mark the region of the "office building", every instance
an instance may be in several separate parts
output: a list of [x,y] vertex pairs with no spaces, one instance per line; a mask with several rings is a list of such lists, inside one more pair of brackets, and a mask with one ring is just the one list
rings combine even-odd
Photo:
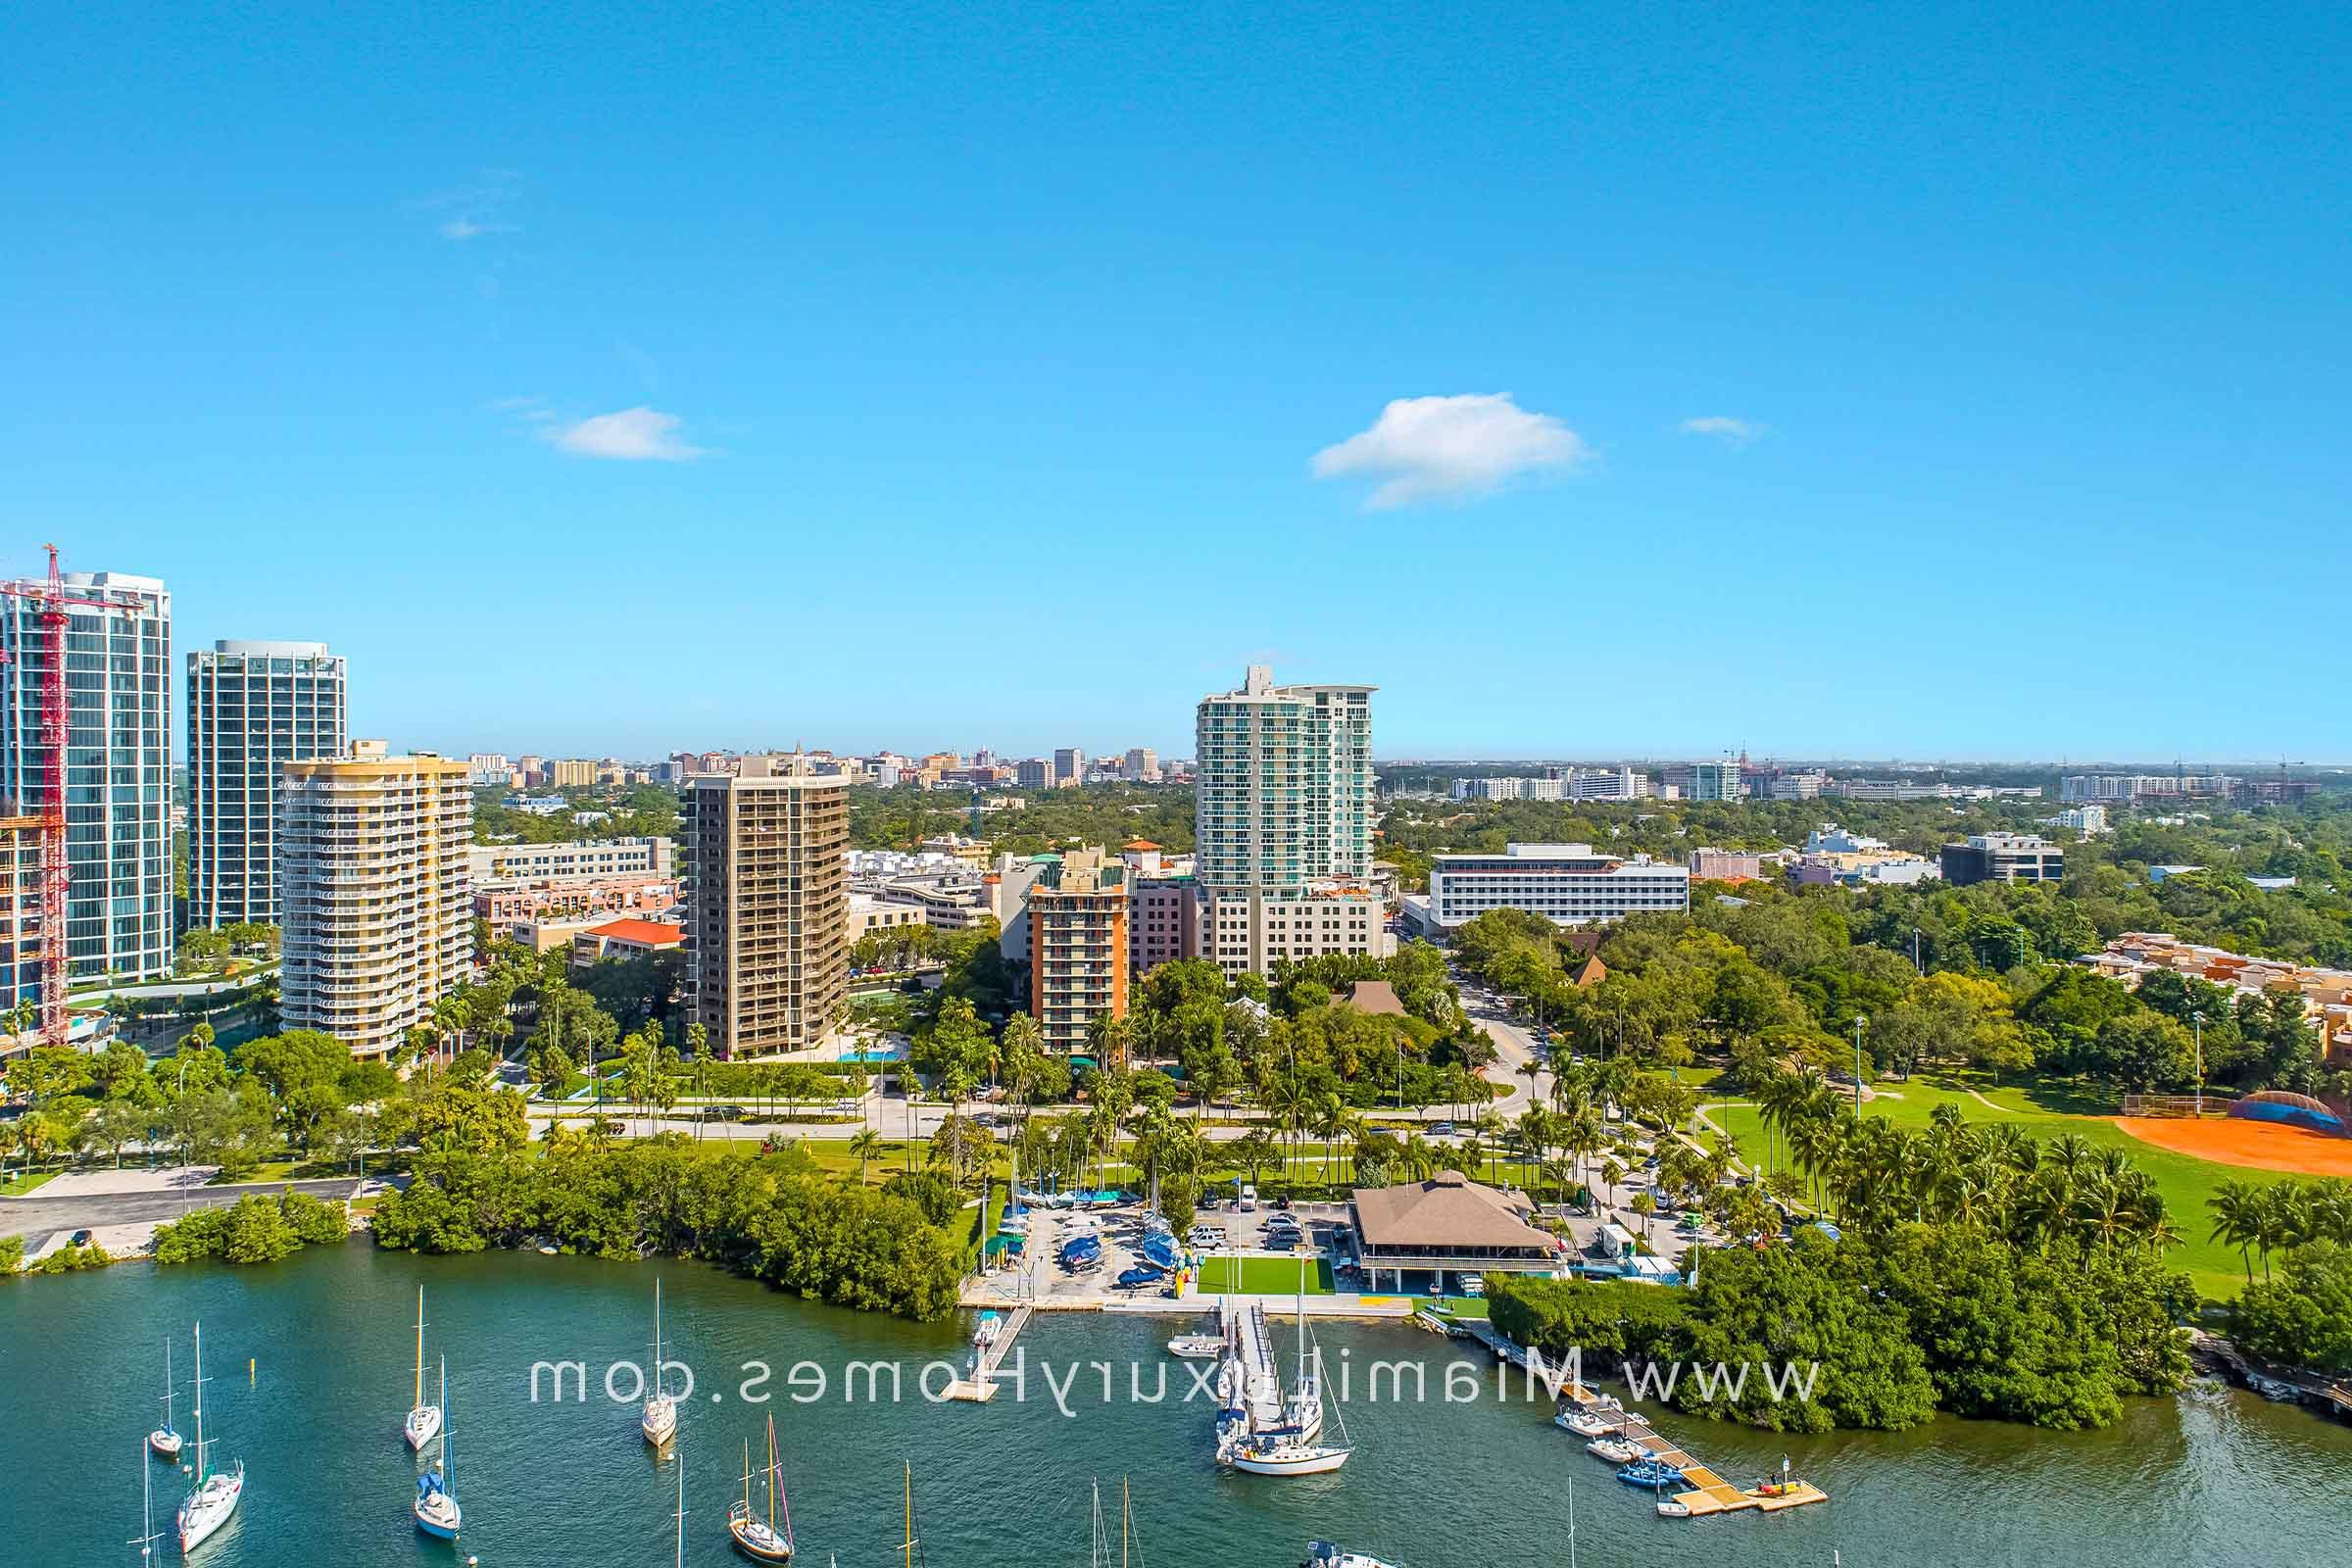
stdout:
[[1431,858],[1429,918],[1439,932],[1447,932],[1493,908],[1512,908],[1538,914],[1559,925],[1584,925],[1642,912],[1689,910],[1691,868],[1653,861],[1646,856],[1622,858],[1584,844],[1511,844],[1499,855],[1440,853]]
[[1080,782],[1085,772],[1086,759],[1084,752],[1076,748],[1057,748],[1053,755],[1053,784],[1057,787],[1074,787]]
[[1016,765],[1015,778],[1018,788],[1042,790],[1054,787],[1056,782],[1054,763],[1051,759],[1026,759]]
[[[69,890],[64,958],[70,980],[113,976],[125,982],[170,976],[174,946],[172,805],[171,596],[161,580],[113,572],[65,574],[68,707],[65,771]],[[0,597],[0,795],[23,812],[38,813],[49,801],[43,732],[43,683],[52,665],[38,599],[12,593]]]
[[510,786],[514,769],[505,754],[489,754],[475,753],[468,757],[469,781],[476,785]]
[[1743,792],[1743,775],[1740,763],[1735,760],[1726,759],[1720,760],[1700,761],[1690,765],[1688,798],[1693,801],[1708,802],[1734,802],[1741,799]]
[[1155,751],[1150,748],[1132,748],[1126,753],[1123,771],[1130,782],[1156,783],[1161,782],[1161,769]]
[[1384,920],[1370,886],[1374,783],[1370,750],[1369,685],[1276,686],[1269,666],[1249,666],[1242,688],[1202,698],[1197,709],[1196,872],[1210,906],[1204,916],[1211,956],[1229,972],[1263,972],[1275,961],[1332,953],[1377,953]]
[[1972,836],[1964,843],[1943,845],[1939,857],[1941,877],[1956,887],[1986,881],[2034,881],[2056,882],[2064,879],[2063,848],[2037,836],[1996,832]]
[[1202,900],[1198,882],[1186,861],[1184,870],[1170,867],[1155,845],[1142,851],[1132,843],[1123,853],[1128,868],[1130,975],[1139,982],[1160,964],[1201,956]]
[[471,838],[472,803],[466,763],[424,755],[291,761],[283,767],[279,827],[282,946],[281,1013],[284,1026],[330,1033],[359,1056],[389,1057],[402,1049],[406,1030],[429,1019],[434,1003],[461,984],[471,958],[474,928],[466,849]]
[[1097,1016],[1125,1017],[1130,1004],[1129,892],[1125,884],[1126,867],[1096,847],[1066,851],[1028,891],[1027,902],[1031,1008],[1048,1050],[1068,1054],[1084,1050],[1089,1026]]
[[746,756],[733,773],[702,776],[690,781],[684,810],[690,909],[687,944],[693,1017],[706,1026],[712,1051],[723,1057],[809,1050],[824,1045],[847,1008],[849,784],[839,777],[813,775],[792,757]]
[[215,928],[237,922],[278,923],[276,826],[282,767],[290,761],[340,759],[348,744],[345,662],[322,643],[223,640],[187,655],[188,920],[192,926]]

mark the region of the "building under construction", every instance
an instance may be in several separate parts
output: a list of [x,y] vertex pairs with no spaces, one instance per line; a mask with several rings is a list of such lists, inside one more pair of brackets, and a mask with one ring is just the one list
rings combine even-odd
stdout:
[[[172,961],[173,892],[171,818],[171,603],[162,581],[114,573],[58,573],[53,550],[48,577],[0,582],[0,797],[10,814],[0,850],[0,902],[6,902],[6,1005],[39,995],[45,1034],[63,1039],[65,983],[81,978],[145,979],[169,975]],[[38,861],[26,886],[26,860]]]

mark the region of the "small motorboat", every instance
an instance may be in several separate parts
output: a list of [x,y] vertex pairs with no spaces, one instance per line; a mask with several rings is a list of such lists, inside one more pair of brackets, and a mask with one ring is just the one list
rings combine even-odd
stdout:
[[1622,1410],[1605,1412],[1595,1408],[1567,1407],[1555,1414],[1554,1425],[1586,1439],[1598,1439],[1620,1429],[1623,1419]]
[[1004,1321],[993,1310],[982,1310],[977,1322],[972,1341],[975,1348],[984,1350],[997,1340],[1003,1329]]
[[1317,1541],[1309,1543],[1306,1556],[1300,1568],[1394,1568],[1384,1560],[1362,1553],[1345,1550],[1333,1543]]
[[1123,1290],[1135,1290],[1157,1284],[1165,1277],[1164,1271],[1147,1264],[1128,1267],[1115,1277],[1114,1287]]
[[1609,1463],[1620,1466],[1634,1463],[1642,1457],[1643,1450],[1635,1445],[1620,1438],[1603,1437],[1587,1444],[1587,1451]]
[[1689,1518],[1692,1514],[1689,1505],[1678,1500],[1661,1497],[1654,1504],[1656,1514],[1661,1517],[1672,1518]]
[[1170,1353],[1181,1358],[1196,1359],[1213,1359],[1222,1354],[1226,1344],[1220,1335],[1204,1333],[1178,1335],[1168,1342],[1167,1348]]

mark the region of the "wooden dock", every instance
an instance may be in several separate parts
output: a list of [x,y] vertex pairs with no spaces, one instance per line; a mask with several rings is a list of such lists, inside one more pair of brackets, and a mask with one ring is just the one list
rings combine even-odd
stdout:
[[993,1397],[996,1391],[995,1375],[1019,1335],[1031,1319],[1034,1308],[1024,1303],[1014,1308],[991,1343],[975,1353],[970,1377],[956,1380],[949,1385],[947,1396],[952,1399],[985,1403]]
[[[1628,1409],[1618,1412],[1622,1439],[1653,1457],[1682,1470],[1685,1488],[1673,1494],[1673,1499],[1688,1507],[1692,1518],[1743,1511],[1770,1513],[1828,1500],[1827,1494],[1810,1482],[1794,1479],[1780,1483],[1761,1479],[1753,1489],[1740,1489],[1658,1432],[1651,1424]],[[1561,1397],[1592,1412],[1600,1404],[1599,1396],[1579,1383],[1563,1385]]]

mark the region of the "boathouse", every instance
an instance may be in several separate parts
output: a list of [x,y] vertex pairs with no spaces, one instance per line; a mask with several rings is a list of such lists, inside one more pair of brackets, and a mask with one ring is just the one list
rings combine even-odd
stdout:
[[1530,1223],[1526,1198],[1476,1184],[1457,1171],[1446,1170],[1423,1182],[1353,1192],[1350,1202],[1358,1258],[1372,1289],[1405,1289],[1407,1273],[1555,1273],[1560,1265],[1562,1245],[1559,1239]]

